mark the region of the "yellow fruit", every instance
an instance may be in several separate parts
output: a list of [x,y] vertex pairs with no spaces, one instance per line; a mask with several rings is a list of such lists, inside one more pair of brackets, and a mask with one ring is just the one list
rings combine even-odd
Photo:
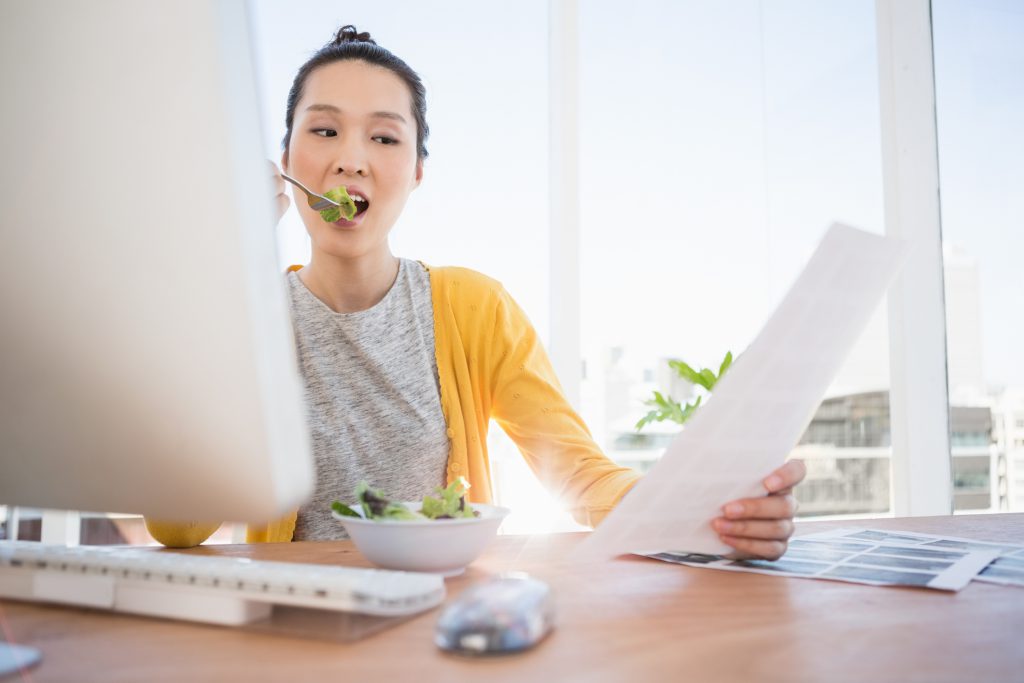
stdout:
[[154,539],[165,546],[173,548],[187,548],[199,545],[220,528],[221,522],[176,522],[144,518],[147,529]]

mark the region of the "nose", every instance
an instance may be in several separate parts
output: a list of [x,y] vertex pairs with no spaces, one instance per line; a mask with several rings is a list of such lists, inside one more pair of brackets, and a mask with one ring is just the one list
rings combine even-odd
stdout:
[[367,173],[367,164],[364,144],[350,135],[346,135],[339,143],[335,160],[336,166],[335,172],[339,175],[344,175],[365,177]]

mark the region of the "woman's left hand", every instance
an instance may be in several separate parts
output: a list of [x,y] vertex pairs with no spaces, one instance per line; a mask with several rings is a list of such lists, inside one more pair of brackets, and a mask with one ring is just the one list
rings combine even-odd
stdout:
[[765,496],[732,501],[723,506],[723,516],[712,520],[712,526],[723,542],[737,550],[729,556],[735,559],[756,557],[774,560],[782,556],[787,548],[788,540],[794,531],[793,518],[798,506],[791,492],[793,487],[804,479],[807,470],[802,460],[791,460],[770,474],[763,482],[769,493]]

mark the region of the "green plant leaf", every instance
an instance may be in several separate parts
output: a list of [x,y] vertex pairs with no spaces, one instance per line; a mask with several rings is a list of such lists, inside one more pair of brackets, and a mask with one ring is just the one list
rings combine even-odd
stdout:
[[726,355],[721,364],[718,374],[718,379],[720,380],[726,371],[732,365],[733,357],[730,350]]
[[639,420],[635,426],[638,431],[651,422],[661,422],[666,420],[670,420],[680,423],[686,419],[683,415],[684,410],[680,403],[670,397],[663,396],[660,392],[654,391],[654,397],[645,401],[645,404],[654,408]]
[[[702,403],[703,396],[684,406],[669,396],[665,396],[655,389],[651,398],[644,401],[644,405],[653,408],[636,423],[635,428],[638,432],[650,423],[670,420],[682,425],[693,416]],[[730,350],[721,362],[717,376],[714,371],[708,368],[703,368],[699,372],[682,360],[674,359],[668,361],[668,366],[684,379],[705,389],[709,394],[734,361]]]
[[648,424],[654,421],[657,414],[657,411],[650,411],[645,415],[636,423],[635,428],[638,432],[644,428]]
[[669,367],[676,371],[679,376],[694,384],[697,384],[707,389],[711,388],[708,383],[707,378],[695,370],[689,365],[683,361],[679,360],[669,360]]
[[682,425],[693,415],[702,402],[702,397],[698,397],[694,403],[683,406],[669,396],[666,400],[663,396],[662,402],[652,399],[644,403],[651,405],[656,405],[657,409],[650,411],[636,423],[635,428],[638,431],[652,422],[662,422],[668,420]]
[[687,404],[682,411],[682,419],[680,420],[680,424],[686,421],[696,412],[697,408],[701,405],[702,397],[698,397],[695,402],[691,404]]

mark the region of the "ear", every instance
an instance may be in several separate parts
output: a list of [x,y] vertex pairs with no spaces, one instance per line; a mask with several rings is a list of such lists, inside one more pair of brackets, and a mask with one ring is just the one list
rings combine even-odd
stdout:
[[413,189],[418,188],[422,181],[423,175],[423,167],[424,169],[423,159],[418,159],[416,165],[414,177],[414,182]]
[[288,163],[289,159],[287,147],[282,153],[280,167],[282,171],[288,173]]

